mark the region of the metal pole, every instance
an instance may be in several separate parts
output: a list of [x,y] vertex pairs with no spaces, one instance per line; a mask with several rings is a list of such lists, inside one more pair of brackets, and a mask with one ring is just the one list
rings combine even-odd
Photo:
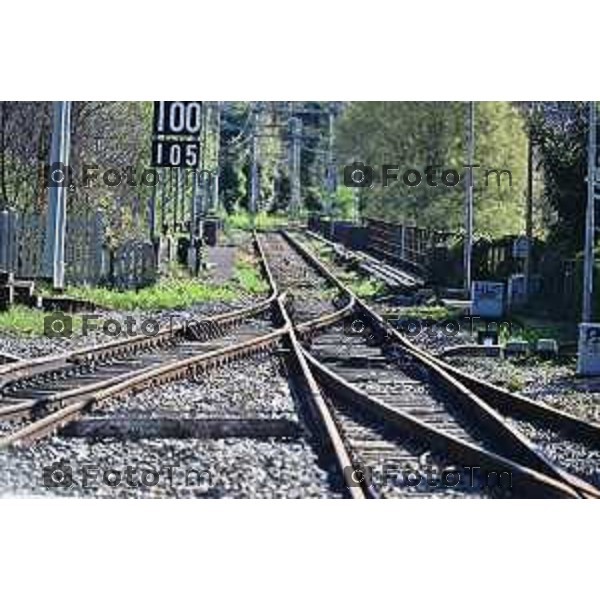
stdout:
[[527,167],[527,184],[526,227],[527,249],[525,260],[524,288],[525,300],[527,301],[529,296],[531,273],[531,256],[533,241],[533,138],[533,134],[531,126],[529,127],[528,144]]
[[185,226],[186,220],[186,198],[187,184],[186,173],[184,172],[184,168],[181,166],[177,168],[178,178],[180,182],[179,189],[180,187],[180,211],[181,217],[182,229],[183,231]]
[[295,218],[300,208],[301,201],[300,178],[300,165],[301,155],[300,138],[302,125],[300,119],[295,117],[290,118],[292,138],[292,161],[291,204],[291,211],[292,218]]
[[48,203],[44,268],[45,275],[52,278],[54,288],[58,290],[64,289],[66,217],[66,204],[68,180],[67,178],[70,148],[71,101],[58,101],[53,103],[53,128],[50,161]]
[[596,109],[595,102],[589,102],[588,159],[587,185],[588,189],[586,213],[584,256],[583,303],[582,316],[582,322],[587,323],[592,321],[593,276],[594,262],[594,230],[595,224],[594,189],[596,165]]
[[148,203],[148,207],[150,212],[149,217],[149,239],[152,241],[156,238],[156,225],[157,195],[157,190],[155,185]]
[[192,191],[190,207],[190,248],[194,245],[196,235],[197,215],[197,205],[198,183],[198,173],[197,169],[193,169],[192,172],[193,179],[192,182]]
[[215,173],[213,176],[213,210],[216,215],[219,209],[219,180],[220,174],[219,170],[220,166],[220,143],[221,121],[221,107],[220,102],[217,102],[216,109],[216,129],[215,146],[216,144],[215,153]]
[[207,130],[209,109],[208,102],[204,102],[202,112],[202,130],[200,135],[201,139],[200,157],[201,157],[200,169],[201,177],[200,185],[198,186],[199,196],[199,205],[198,212],[199,228],[202,233],[203,229],[203,220],[207,212],[209,203],[207,195],[207,179],[205,175],[206,163]]
[[336,190],[336,177],[334,157],[334,140],[335,132],[334,128],[335,122],[335,111],[333,103],[329,108],[329,131],[328,148],[327,171],[328,214],[330,219],[330,237],[333,237],[333,215]]
[[165,227],[168,226],[167,221],[167,217],[166,213],[167,207],[167,201],[166,197],[167,191],[167,180],[166,171],[163,167],[159,170],[161,181],[161,219],[161,223],[160,236],[166,235]]
[[172,207],[173,215],[173,234],[175,234],[177,229],[178,215],[177,217],[178,209],[178,190],[176,186],[178,182],[177,177],[173,178],[173,168],[169,168],[170,188],[170,195]]
[[[465,292],[470,296],[471,282],[471,261],[472,249],[473,227],[473,186],[472,169],[468,169],[468,174],[466,178],[465,203],[464,206],[464,223],[465,233],[463,263]],[[466,108],[466,131],[467,165],[473,165],[474,147],[474,102],[468,102]]]
[[257,207],[258,189],[258,146],[257,127],[258,115],[255,111],[253,118],[252,137],[251,170],[250,175],[250,213],[252,230],[255,226],[255,216]]

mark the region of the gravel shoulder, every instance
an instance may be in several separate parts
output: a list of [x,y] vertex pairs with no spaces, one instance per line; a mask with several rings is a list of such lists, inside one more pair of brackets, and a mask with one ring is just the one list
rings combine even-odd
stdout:
[[[25,447],[13,448],[0,453],[0,497],[40,496],[114,498],[337,498],[346,496],[342,484],[321,462],[321,458],[309,442],[309,437],[302,433],[293,437],[262,438],[236,437],[221,439],[161,438],[132,441],[113,438],[90,439],[55,436]],[[306,432],[299,420],[297,400],[290,390],[283,363],[276,353],[266,357],[253,357],[224,366],[196,380],[186,380],[148,389],[94,409],[85,418],[111,418],[128,417],[146,419],[173,417],[180,419],[279,419],[301,424],[300,431]],[[48,475],[55,468],[67,474],[67,486],[48,486]]]
[[447,357],[447,362],[489,382],[519,393],[531,399],[572,414],[582,419],[600,424],[600,382],[598,378],[583,379],[577,378],[575,361],[562,364],[532,358],[519,361],[489,357]]

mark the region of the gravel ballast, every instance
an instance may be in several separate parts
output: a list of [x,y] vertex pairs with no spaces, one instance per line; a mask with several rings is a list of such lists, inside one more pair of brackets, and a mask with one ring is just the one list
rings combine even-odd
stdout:
[[[138,442],[106,442],[92,443],[79,439],[64,439],[56,437],[29,447],[0,453],[0,497],[35,496],[118,498],[302,498],[337,497],[339,493],[332,492],[328,472],[317,466],[317,456],[307,443],[302,441],[238,439],[216,440],[145,440]],[[54,465],[60,468],[60,462],[69,482],[68,467],[72,470],[72,486],[45,487],[44,470],[49,468],[47,480]]]

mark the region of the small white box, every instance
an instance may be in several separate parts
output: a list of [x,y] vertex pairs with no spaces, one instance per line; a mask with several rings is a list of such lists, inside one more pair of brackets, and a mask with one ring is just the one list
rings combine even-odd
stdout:
[[580,323],[579,328],[578,359],[577,368],[578,375],[600,375],[600,323]]
[[493,318],[502,317],[504,310],[504,283],[489,281],[473,281],[471,295],[472,304],[471,313],[474,316]]

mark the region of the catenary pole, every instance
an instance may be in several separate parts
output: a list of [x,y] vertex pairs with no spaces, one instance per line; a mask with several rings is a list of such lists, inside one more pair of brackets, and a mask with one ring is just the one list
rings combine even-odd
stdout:
[[258,134],[257,130],[258,118],[258,108],[256,108],[253,115],[252,136],[251,145],[252,143],[251,154],[250,201],[250,206],[251,226],[254,230],[257,206],[258,188]]
[[301,148],[300,143],[301,130],[302,124],[300,119],[293,116],[290,120],[291,125],[292,143],[292,177],[291,188],[291,214],[294,220],[297,216],[301,205],[300,174]]
[[586,323],[591,322],[592,318],[593,279],[594,257],[594,234],[595,222],[594,191],[596,164],[596,109],[595,102],[589,102],[589,122],[588,143],[587,198],[584,251],[584,270],[583,293],[582,322]]
[[68,178],[70,146],[71,101],[55,101],[53,105],[53,125],[50,160],[50,167],[48,171],[48,204],[44,263],[46,276],[52,279],[53,287],[58,290],[64,290],[66,218],[66,204],[68,185]]
[[[467,170],[464,209],[464,226],[465,232],[463,262],[464,282],[465,293],[469,296],[471,287],[471,270],[473,227],[473,184],[472,167]],[[467,158],[467,164],[472,166],[474,155],[474,102],[468,102],[466,108],[466,136]]]
[[333,233],[334,206],[336,191],[336,175],[334,154],[335,134],[335,104],[331,103],[329,107],[329,126],[328,145],[327,168],[327,183],[328,205],[328,214],[330,221],[330,237]]

